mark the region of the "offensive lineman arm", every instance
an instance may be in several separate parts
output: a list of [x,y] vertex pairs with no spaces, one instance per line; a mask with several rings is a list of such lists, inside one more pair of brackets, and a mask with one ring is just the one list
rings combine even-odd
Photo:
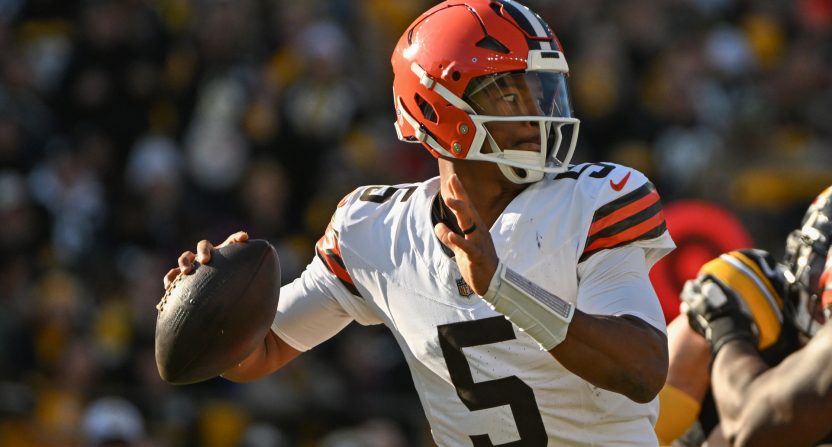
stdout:
[[[807,345],[791,354],[775,367],[770,369],[758,350],[758,341],[764,333],[756,323],[740,309],[738,298],[732,290],[725,288],[717,281],[708,280],[698,284],[687,283],[685,287],[694,286],[701,288],[701,293],[682,294],[684,312],[688,314],[691,327],[705,336],[711,346],[714,358],[711,374],[712,390],[720,416],[723,435],[735,445],[787,445],[791,446],[812,445],[832,430],[832,357],[832,324],[828,324],[814,336]],[[823,308],[832,307],[832,294],[823,293]],[[830,285],[828,280],[822,280],[821,290]]]
[[[222,377],[237,382],[246,382],[255,380],[265,376],[277,370],[302,353],[291,347],[270,329],[264,338],[263,342],[245,359],[236,367],[223,373]],[[178,259],[178,267],[171,269],[164,278],[164,285],[166,289],[180,272],[187,273],[192,272],[194,260],[204,265],[211,260],[211,249],[215,247],[209,241],[203,240],[197,244],[197,253],[186,251]],[[248,240],[248,233],[240,231],[229,236],[219,247],[235,243],[243,243]]]
[[[554,322],[559,329],[541,328],[549,340],[554,340],[548,350],[568,370],[598,387],[625,395],[635,402],[646,403],[655,398],[665,381],[668,365],[667,339],[663,333],[639,318],[632,316],[591,315],[571,308],[571,321],[566,317],[562,323]],[[492,280],[498,281],[500,277],[507,278],[505,267],[500,264],[490,234],[486,231],[476,231],[462,235],[455,233],[441,222],[435,229],[436,235],[443,243],[454,251],[457,263],[464,278],[477,294],[483,296],[494,289]],[[450,181],[450,194],[445,199],[447,205],[453,212],[464,229],[473,224],[481,228],[488,228],[473,207],[458,177],[452,175]],[[529,328],[524,328],[532,337],[541,342]],[[509,283],[509,295],[518,288]]]
[[[740,339],[729,343],[715,357],[712,375],[714,395],[721,418],[725,436],[736,445],[813,445],[826,434],[832,432],[832,347],[832,324],[828,323],[802,348],[790,355],[776,367],[769,369],[752,345]],[[819,290],[821,305],[828,320],[832,313],[832,252],[830,252],[824,272],[821,276]]]
[[729,342],[717,353],[712,370],[712,385],[724,433],[734,446],[781,445],[797,446],[813,444],[832,430],[832,346],[832,324],[827,324],[805,347],[789,356],[776,367],[769,369],[752,344],[740,339]]
[[670,363],[666,383],[683,392],[699,403],[703,400],[710,385],[709,372],[710,350],[706,340],[689,326],[687,315],[680,313],[668,326],[668,333],[670,357]]
[[660,409],[655,429],[661,445],[668,445],[689,430],[698,417],[703,399],[710,386],[709,367],[711,355],[707,341],[690,327],[686,314],[680,313],[668,326],[669,366],[666,382],[659,395]]

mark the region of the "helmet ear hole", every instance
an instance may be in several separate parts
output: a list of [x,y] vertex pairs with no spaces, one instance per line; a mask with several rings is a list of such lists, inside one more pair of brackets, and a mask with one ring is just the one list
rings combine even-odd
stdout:
[[425,100],[420,94],[416,93],[415,96],[415,101],[419,108],[422,115],[425,119],[430,121],[434,123],[438,123],[438,118],[435,110],[432,105]]

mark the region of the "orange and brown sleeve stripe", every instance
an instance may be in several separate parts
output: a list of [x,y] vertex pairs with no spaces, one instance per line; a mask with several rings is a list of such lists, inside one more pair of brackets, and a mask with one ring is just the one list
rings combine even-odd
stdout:
[[652,184],[648,182],[639,188],[599,208],[595,213],[589,230],[585,248],[578,262],[583,262],[598,251],[618,247],[639,240],[651,239],[661,236],[666,230],[666,225],[659,196]]
[[327,267],[352,294],[361,298],[361,296],[352,279],[347,271],[341,255],[339,243],[338,232],[334,230],[330,224],[323,235],[316,244],[316,254]]

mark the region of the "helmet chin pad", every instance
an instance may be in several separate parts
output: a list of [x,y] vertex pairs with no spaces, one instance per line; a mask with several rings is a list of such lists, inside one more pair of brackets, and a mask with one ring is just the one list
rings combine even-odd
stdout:
[[[541,180],[545,172],[537,170],[512,167],[504,164],[498,164],[499,168],[505,177],[514,183],[520,184],[533,183]],[[505,159],[519,162],[531,165],[542,165],[545,155],[537,152],[518,150],[512,150],[508,149],[501,152]]]

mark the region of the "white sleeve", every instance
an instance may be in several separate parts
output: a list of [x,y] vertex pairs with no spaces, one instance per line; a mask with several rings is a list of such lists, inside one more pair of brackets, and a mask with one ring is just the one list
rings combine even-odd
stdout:
[[293,348],[302,351],[307,351],[338,333],[354,319],[341,304],[342,300],[348,299],[349,292],[325,266],[319,258],[315,257],[300,276],[294,281],[281,287],[276,316],[271,327],[278,336]]
[[666,324],[660,303],[648,276],[648,249],[629,245],[613,249],[600,251],[578,266],[579,286],[577,302],[577,308],[586,313],[600,315],[630,315],[640,318],[666,334]]

